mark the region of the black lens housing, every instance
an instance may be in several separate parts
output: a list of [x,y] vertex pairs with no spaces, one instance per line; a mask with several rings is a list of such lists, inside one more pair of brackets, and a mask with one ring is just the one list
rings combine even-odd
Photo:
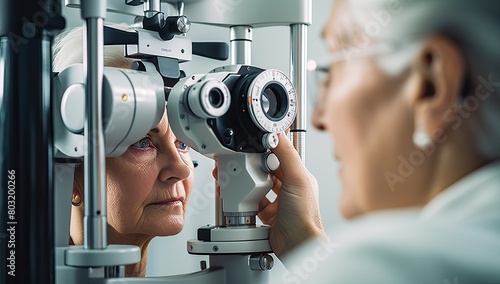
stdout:
[[[288,97],[285,88],[281,84],[274,82],[267,84],[261,94],[261,99],[262,103],[261,106],[265,114],[270,120],[275,121],[280,121],[284,117],[287,112],[288,108],[288,103],[287,105]],[[269,103],[267,110],[264,105],[264,100]]]

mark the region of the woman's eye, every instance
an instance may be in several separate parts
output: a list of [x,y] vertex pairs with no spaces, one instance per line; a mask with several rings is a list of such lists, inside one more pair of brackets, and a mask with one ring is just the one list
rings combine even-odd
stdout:
[[146,149],[153,146],[151,139],[147,137],[144,138],[133,144],[132,145],[133,147],[141,149]]
[[180,141],[177,141],[176,144],[177,144],[177,148],[181,150],[182,151],[187,151],[189,150],[189,146],[186,144]]

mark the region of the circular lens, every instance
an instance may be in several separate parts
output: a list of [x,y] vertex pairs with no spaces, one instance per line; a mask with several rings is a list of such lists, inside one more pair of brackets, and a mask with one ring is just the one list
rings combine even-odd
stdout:
[[277,98],[274,92],[270,89],[267,89],[263,92],[262,97],[262,106],[264,111],[267,115],[272,117],[276,114],[277,110]]
[[214,88],[210,90],[208,96],[210,104],[215,108],[220,108],[223,104],[224,100],[222,92],[219,88]]
[[201,80],[192,85],[185,91],[187,107],[196,117],[205,119],[208,118],[214,118],[219,117],[225,114],[229,108],[231,103],[230,93],[227,87],[223,82],[213,79],[208,79],[204,80]]
[[294,121],[296,114],[296,93],[292,83],[286,74],[278,70],[270,69],[261,72],[255,77],[250,77],[251,82],[246,93],[245,101],[244,102],[248,107],[248,113],[253,123],[260,129],[265,132],[272,133],[277,133],[286,130]]
[[282,86],[276,83],[272,83],[267,86],[264,89],[261,96],[261,102],[262,108],[266,116],[271,119],[275,121],[281,119],[284,114],[286,113],[287,109],[287,100],[285,91]]

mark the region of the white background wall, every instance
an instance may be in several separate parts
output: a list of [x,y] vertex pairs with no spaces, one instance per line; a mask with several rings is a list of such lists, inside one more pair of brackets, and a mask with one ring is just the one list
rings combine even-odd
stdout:
[[[147,272],[149,276],[180,274],[199,270],[199,262],[207,257],[189,255],[186,251],[186,240],[195,238],[197,228],[205,225],[214,223],[214,184],[211,174],[214,162],[194,152],[191,157],[199,162],[199,166],[195,169],[195,185],[188,208],[185,226],[184,230],[176,236],[155,238],[150,245]],[[320,188],[320,205],[324,224],[327,229],[338,231],[342,227],[346,225],[340,216],[337,209],[339,189],[339,180],[337,176],[338,165],[333,161],[333,145],[329,135],[317,131],[309,124],[307,133],[306,160],[306,166],[317,178]],[[289,27],[274,27],[254,30],[253,53],[253,65],[262,67],[279,69],[289,73]],[[333,0],[313,0],[313,24],[309,27],[308,50],[309,59],[317,59],[324,58],[327,53],[320,37],[321,30],[329,14]],[[226,29],[202,25],[194,25],[188,35],[194,41],[223,41],[228,42],[230,32]],[[194,56],[193,61],[180,66],[188,75],[193,74],[205,73],[215,67],[224,65],[229,63],[206,59]],[[69,27],[80,25],[80,10],[64,8],[63,13],[66,17]],[[132,18],[121,15],[108,13],[107,22],[132,22]],[[284,267],[277,261],[271,274],[273,279],[280,279]],[[308,113],[309,118],[312,111],[312,103],[310,103]],[[287,12],[287,7],[283,7],[283,13]],[[314,80],[309,80],[309,84],[314,84]]]

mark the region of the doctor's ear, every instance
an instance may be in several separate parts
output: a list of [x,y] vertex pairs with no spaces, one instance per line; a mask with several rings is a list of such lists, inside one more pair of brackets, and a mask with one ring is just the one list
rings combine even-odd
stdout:
[[414,61],[414,67],[411,71],[416,78],[416,89],[412,91],[410,99],[414,112],[415,131],[427,133],[431,139],[438,139],[431,136],[435,133],[445,131],[450,127],[449,122],[446,122],[445,117],[447,112],[454,107],[462,92],[466,73],[466,62],[464,54],[457,44],[452,40],[442,35],[434,35],[425,41],[420,53]]

